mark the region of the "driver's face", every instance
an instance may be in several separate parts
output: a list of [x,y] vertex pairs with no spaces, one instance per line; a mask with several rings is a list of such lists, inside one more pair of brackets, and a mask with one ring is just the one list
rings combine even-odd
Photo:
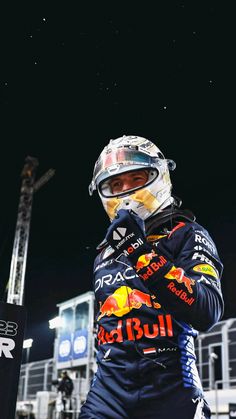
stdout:
[[133,171],[121,174],[114,177],[109,182],[112,194],[116,195],[117,193],[121,193],[129,190],[135,188],[145,185],[148,180],[148,171],[146,170],[135,170],[137,171]]

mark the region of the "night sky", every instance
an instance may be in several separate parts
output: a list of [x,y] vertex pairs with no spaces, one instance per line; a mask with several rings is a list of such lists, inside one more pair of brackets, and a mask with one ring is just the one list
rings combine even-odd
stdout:
[[26,336],[34,339],[30,361],[52,357],[54,332],[48,329],[48,320],[58,314],[56,304],[92,289],[92,267],[97,245],[103,238],[109,221],[97,196],[89,197],[88,189],[95,161],[108,140],[126,134],[143,136],[155,142],[166,156],[175,160],[178,168],[172,173],[173,192],[183,200],[182,208],[192,209],[198,222],[206,227],[216,243],[222,260],[225,266],[222,284],[225,301],[225,318],[236,317],[235,238],[236,234],[235,169],[234,139],[235,135],[235,27],[230,3],[210,1],[168,1],[164,2],[115,2],[82,4],[78,2],[50,2],[44,7],[40,1],[1,11],[0,38],[1,163],[0,168],[1,196],[0,219],[0,280],[1,300],[6,300],[5,288],[9,275],[21,181],[20,175],[26,155],[38,158],[37,180],[50,168],[56,169],[55,176],[34,195],[26,273],[25,302],[28,313]]

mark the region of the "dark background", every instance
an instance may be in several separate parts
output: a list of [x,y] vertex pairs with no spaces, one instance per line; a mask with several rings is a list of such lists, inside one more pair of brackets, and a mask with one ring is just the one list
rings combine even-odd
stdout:
[[235,44],[234,14],[229,2],[166,1],[153,3],[115,2],[82,5],[78,2],[48,3],[34,2],[29,5],[12,5],[10,10],[0,10],[0,51],[1,57],[0,76],[1,156],[0,173],[1,195],[0,218],[0,287],[2,300],[6,299],[5,289],[9,275],[21,181],[20,175],[26,155],[38,158],[37,180],[50,168],[56,169],[55,176],[34,195],[25,283],[25,303],[28,313],[26,337],[35,339],[30,354],[30,361],[52,357],[54,332],[48,329],[48,320],[57,315],[56,304],[92,289],[92,268],[96,245],[102,240],[109,221],[97,196],[90,198],[87,189],[90,182],[95,161],[108,140],[125,134],[140,135],[154,141],[168,158],[173,158],[178,166],[172,174],[173,192],[183,199],[183,208],[189,208],[195,213],[198,222],[206,227],[215,241],[225,267],[222,284],[225,301],[225,318],[236,317],[235,252],[234,238],[236,231],[235,202],[235,66],[234,62]]

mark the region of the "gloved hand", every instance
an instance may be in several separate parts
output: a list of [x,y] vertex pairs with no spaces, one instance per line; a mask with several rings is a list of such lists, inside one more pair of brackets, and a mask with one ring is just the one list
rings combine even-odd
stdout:
[[137,215],[133,212],[126,210],[122,209],[118,211],[118,212],[115,218],[112,222],[108,229],[106,236],[107,241],[115,251],[115,252],[120,254],[122,253],[129,258],[132,264],[135,264],[139,256],[143,254],[149,253],[153,250],[150,245],[147,241],[145,235],[145,228],[144,221]]

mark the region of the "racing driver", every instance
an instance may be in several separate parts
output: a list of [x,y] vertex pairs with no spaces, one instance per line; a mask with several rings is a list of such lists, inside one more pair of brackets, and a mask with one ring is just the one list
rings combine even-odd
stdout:
[[207,331],[221,319],[224,307],[220,283],[223,267],[214,242],[206,229],[196,222],[195,217],[190,211],[181,209],[181,200],[172,194],[172,185],[169,172],[175,168],[174,161],[166,158],[155,144],[149,140],[138,136],[125,135],[112,141],[104,148],[95,165],[92,181],[89,187],[90,196],[96,189],[111,222],[104,240],[98,247],[99,252],[95,260],[94,269],[94,291],[97,304],[98,346],[97,360],[98,368],[93,380],[86,400],[82,407],[79,415],[79,419],[140,419],[185,419],[210,418],[210,409],[204,398],[201,382],[197,370],[194,343],[199,331]]

